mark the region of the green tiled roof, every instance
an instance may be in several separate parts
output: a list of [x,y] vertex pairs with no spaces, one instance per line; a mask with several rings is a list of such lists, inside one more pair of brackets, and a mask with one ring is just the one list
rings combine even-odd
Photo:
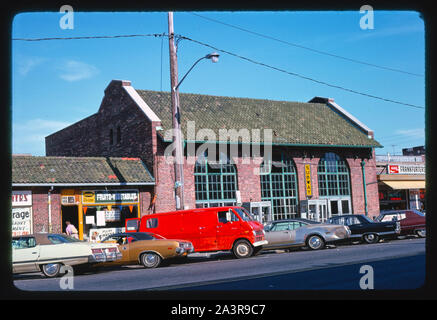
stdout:
[[[237,130],[244,129],[261,129],[260,138],[263,139],[264,135],[263,129],[273,129],[273,144],[284,145],[344,146],[357,147],[382,147],[377,141],[371,139],[354,125],[324,103],[307,103],[244,98],[225,97],[195,94],[180,93],[181,117],[181,124],[185,140],[189,140],[186,135],[187,121],[195,121],[196,132],[200,129],[204,128],[213,129],[219,142],[219,129],[233,129]],[[156,114],[160,118],[163,129],[167,130],[172,128],[171,115],[171,97],[169,92],[163,92],[144,90],[136,90],[146,103]]]
[[116,158],[94,157],[76,157],[12,156],[12,184],[96,184],[98,183],[113,184],[133,183],[144,184],[154,183],[154,179],[146,168],[142,161],[137,158]]

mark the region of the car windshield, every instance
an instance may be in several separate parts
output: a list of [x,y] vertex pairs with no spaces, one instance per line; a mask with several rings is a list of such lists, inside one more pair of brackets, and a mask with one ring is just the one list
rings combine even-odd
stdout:
[[65,243],[82,242],[84,242],[80,240],[63,234],[51,234],[53,235],[48,235],[47,237],[51,243],[56,244]]
[[302,224],[320,224],[320,222],[312,220],[307,219],[303,219],[303,218],[299,220]]
[[242,208],[236,208],[233,210],[235,210],[243,221],[254,221],[254,219],[246,209]]
[[376,221],[374,221],[367,216],[363,215],[360,216],[365,220],[370,223],[374,223]]
[[425,214],[424,213],[417,210],[413,210],[415,209],[411,210],[411,211],[420,216],[425,217]]
[[153,238],[158,239],[166,239],[166,238],[158,234],[150,233],[148,234],[151,235]]

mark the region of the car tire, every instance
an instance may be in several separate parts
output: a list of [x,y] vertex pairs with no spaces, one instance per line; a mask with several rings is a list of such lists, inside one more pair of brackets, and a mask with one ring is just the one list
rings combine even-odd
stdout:
[[318,250],[322,249],[325,245],[325,241],[324,240],[321,236],[316,235],[312,235],[310,236],[309,236],[306,242],[307,247],[311,249],[312,250]]
[[235,257],[239,259],[242,258],[246,258],[252,256],[253,252],[253,249],[251,245],[248,241],[244,240],[238,240],[234,245],[232,251]]
[[52,263],[50,264],[45,264],[41,266],[41,270],[44,275],[49,278],[53,278],[57,277],[60,273],[60,272],[62,265],[63,264],[57,263]]
[[151,252],[146,252],[141,255],[141,261],[142,265],[146,268],[154,268],[158,267],[161,263],[162,259],[158,254]]
[[368,244],[374,244],[378,242],[379,240],[379,236],[376,234],[374,233],[371,233],[363,235],[363,240]]
[[417,229],[419,230],[415,230],[415,234],[419,237],[421,238],[425,238],[426,236],[426,230],[424,229]]

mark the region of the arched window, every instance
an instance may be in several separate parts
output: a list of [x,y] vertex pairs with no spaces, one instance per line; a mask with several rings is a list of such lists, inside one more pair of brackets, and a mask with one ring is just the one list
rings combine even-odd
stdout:
[[236,205],[237,175],[236,167],[224,154],[220,154],[220,161],[214,162],[209,162],[206,153],[197,159],[194,170],[195,185],[196,207],[204,207],[227,206]]
[[333,153],[326,153],[323,158],[320,159],[318,167],[319,195],[323,197],[324,196],[350,196],[350,184],[349,169],[345,161],[340,158],[337,154]]
[[328,199],[328,210],[329,216],[340,214],[345,214],[352,213],[351,198],[350,175],[349,167],[347,166],[347,162],[334,153],[327,153],[319,160],[318,171],[318,178],[319,194],[320,198]]
[[298,214],[298,201],[297,184],[296,169],[293,160],[281,155],[279,159],[271,161],[261,164],[260,176],[261,188],[261,199],[264,201],[271,201],[272,215],[273,220],[292,218]]

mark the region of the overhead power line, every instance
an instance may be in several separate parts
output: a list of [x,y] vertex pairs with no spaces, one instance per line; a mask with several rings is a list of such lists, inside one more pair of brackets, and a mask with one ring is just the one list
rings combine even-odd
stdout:
[[226,50],[220,49],[206,43],[183,36],[177,34],[177,37],[196,43],[203,46],[208,47],[214,50],[219,51],[238,58],[245,60],[254,64],[260,65],[274,70],[294,76],[317,83],[338,89],[352,93],[384,101],[398,104],[406,106],[420,109],[424,109],[424,107],[390,99],[377,96],[347,88],[337,85],[331,84],[327,82],[319,80],[306,76],[296,73],[292,72],[251,59],[234,53]]
[[[424,107],[377,96],[332,84],[303,75],[289,71],[257,61],[226,50],[220,49],[209,44],[181,35],[174,35],[177,39],[187,40],[212,49],[238,58],[264,67],[294,76],[317,83],[341,90],[360,95],[384,101],[402,105],[419,109],[424,109]],[[58,40],[71,40],[94,39],[128,38],[137,37],[168,37],[168,34],[163,33],[159,34],[145,34],[123,35],[101,36],[64,37],[36,38],[14,38],[11,40],[22,41],[35,41]]]
[[168,36],[164,33],[160,34],[143,34],[121,35],[99,36],[91,36],[69,37],[60,37],[38,38],[14,38],[11,40],[20,41],[38,41],[59,40],[73,40],[94,39],[102,39],[123,38],[144,37],[157,37]]
[[201,18],[207,20],[233,28],[248,33],[261,37],[282,43],[291,46],[314,52],[320,54],[352,62],[377,68],[395,72],[411,75],[419,77],[424,77],[424,75],[393,68],[375,64],[334,54],[304,46],[299,44],[290,42],[285,40],[276,38],[271,36],[253,31],[234,25],[227,23],[211,18],[195,13],[191,13],[191,14]]

